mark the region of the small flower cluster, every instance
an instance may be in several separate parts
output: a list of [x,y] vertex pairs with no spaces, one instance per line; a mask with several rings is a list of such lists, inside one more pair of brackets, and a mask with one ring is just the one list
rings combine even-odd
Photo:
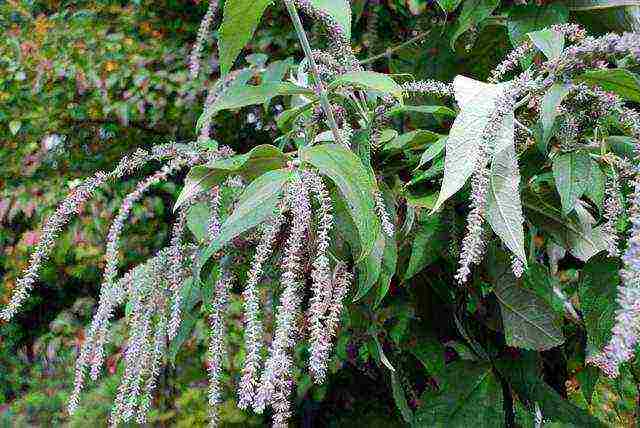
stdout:
[[[485,214],[490,172],[489,166],[494,153],[496,139],[502,130],[505,116],[514,112],[514,100],[527,86],[530,79],[528,73],[524,73],[507,87],[496,99],[495,109],[488,121],[484,130],[474,171],[471,182],[471,211],[467,218],[466,234],[463,239],[460,253],[459,268],[455,277],[461,285],[466,283],[471,272],[471,266],[479,264],[484,254],[486,241],[483,237]],[[522,262],[513,261],[513,269],[515,276],[521,276],[523,269]]]
[[607,246],[608,254],[612,257],[618,257],[620,253],[618,248],[619,240],[617,229],[617,224],[623,213],[623,208],[621,198],[620,184],[617,176],[614,172],[611,177],[607,177],[605,188],[605,198],[603,206],[603,210],[605,221],[602,232]]
[[205,42],[210,34],[211,25],[216,11],[218,7],[218,0],[210,0],[207,11],[201,22],[197,36],[196,42],[193,48],[189,61],[189,66],[191,77],[192,79],[196,79],[199,73],[201,57]]
[[450,83],[446,83],[434,80],[423,80],[421,81],[417,81],[407,82],[402,85],[403,92],[410,94],[415,93],[433,95],[443,97],[453,97],[454,93],[453,85]]

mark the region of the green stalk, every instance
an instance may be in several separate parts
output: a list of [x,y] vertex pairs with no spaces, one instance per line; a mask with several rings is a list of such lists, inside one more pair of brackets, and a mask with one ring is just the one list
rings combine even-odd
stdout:
[[292,0],[285,0],[286,5],[306,57],[309,63],[309,66],[314,78],[316,87],[315,90],[319,98],[321,106],[328,121],[336,143],[342,144],[342,142],[331,106],[329,102],[325,87],[320,78],[317,65],[312,55],[312,51],[304,29],[296,8]]

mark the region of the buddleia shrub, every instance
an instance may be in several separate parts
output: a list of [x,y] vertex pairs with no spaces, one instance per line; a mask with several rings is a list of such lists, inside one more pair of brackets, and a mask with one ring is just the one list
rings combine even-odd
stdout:
[[[107,236],[105,267],[98,306],[79,352],[69,412],[77,410],[87,376],[94,380],[100,377],[115,312],[124,307],[129,334],[123,354],[122,377],[108,423],[146,422],[163,364],[192,313],[189,290],[199,290],[209,332],[207,356],[209,424],[218,426],[223,366],[228,354],[228,312],[234,290],[242,290],[245,354],[237,387],[238,407],[260,413],[270,409],[274,426],[289,426],[297,346],[305,342],[308,352],[304,368],[314,383],[324,383],[347,302],[370,298],[369,321],[390,290],[393,279],[401,270],[405,280],[429,268],[440,258],[455,260],[455,270],[445,266],[429,280],[455,308],[452,321],[467,345],[449,342],[460,359],[428,358],[423,347],[411,351],[430,373],[438,374],[438,387],[424,388],[419,400],[401,358],[392,361],[410,321],[406,311],[388,335],[397,348],[386,349],[375,333],[365,351],[389,372],[392,397],[404,421],[420,426],[437,426],[445,420],[458,427],[473,419],[484,426],[502,425],[507,413],[511,419],[559,420],[589,427],[602,424],[586,412],[564,403],[537,374],[538,361],[525,350],[548,351],[565,344],[562,322],[592,326],[595,276],[605,275],[618,282],[612,330],[604,340],[588,338],[586,362],[613,379],[632,358],[638,341],[638,190],[636,145],[640,130],[640,117],[634,106],[640,99],[640,86],[634,73],[640,56],[640,37],[636,32],[593,37],[577,24],[557,24],[526,34],[484,82],[460,75],[451,82],[419,80],[365,70],[350,46],[351,14],[348,2],[325,3],[307,0],[284,1],[305,57],[299,64],[286,64],[279,78],[232,69],[239,53],[252,36],[270,2],[226,1],[218,37],[221,79],[210,83],[193,142],[164,144],[125,156],[113,171],[99,172],[77,186],[44,225],[40,241],[1,318],[10,320],[26,300],[62,229],[99,188],[152,164],[159,167],[125,198]],[[175,217],[168,246],[144,263],[119,276],[119,248],[131,210],[152,187],[175,177],[188,170],[174,207]],[[240,154],[215,140],[215,120],[222,111],[269,104],[277,96],[288,106],[275,120],[281,135],[273,144],[257,145]],[[582,263],[604,255],[619,259],[620,268],[587,272],[581,286],[580,311],[540,262],[555,272],[567,253]],[[447,135],[424,129],[400,134],[392,118],[411,112],[451,120]],[[202,45],[209,37],[217,3],[211,1],[189,60],[192,79],[199,76]],[[477,295],[494,297],[489,333],[469,324],[465,312],[476,314]],[[326,48],[313,51],[299,13],[323,29]],[[405,261],[400,244],[418,230],[414,248],[427,247],[418,262]],[[472,3],[465,3],[451,43],[475,25],[461,18],[475,16]],[[418,195],[416,184],[441,176],[438,192]],[[411,104],[420,95],[443,101],[436,105]],[[426,165],[430,168],[404,183],[401,175]],[[441,240],[445,227],[449,245],[432,249],[430,241]],[[516,347],[523,350],[519,361],[508,357]],[[247,257],[251,260],[247,273],[240,268]],[[488,342],[489,335],[499,335],[495,345]],[[465,213],[462,228],[457,213]],[[631,227],[623,225],[626,211]],[[535,284],[539,276],[549,283]]]

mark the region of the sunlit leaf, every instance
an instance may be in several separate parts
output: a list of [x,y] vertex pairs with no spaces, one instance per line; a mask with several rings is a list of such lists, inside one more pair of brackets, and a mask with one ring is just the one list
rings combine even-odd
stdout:
[[203,266],[212,256],[234,238],[267,220],[274,215],[280,201],[284,186],[290,178],[291,170],[283,169],[268,172],[259,177],[249,184],[242,194],[233,212],[222,225],[219,236],[206,248],[200,258],[199,266]]
[[256,29],[266,9],[272,2],[272,0],[225,0],[224,5],[223,19],[219,32],[220,67],[223,75],[227,74],[231,69],[237,57],[246,44],[251,40]]
[[527,34],[536,47],[549,59],[554,59],[560,56],[564,48],[564,34],[558,31],[547,29],[536,31]]
[[285,164],[287,158],[280,149],[270,145],[261,145],[255,147],[247,153],[223,159],[216,160],[205,165],[196,166],[191,169],[186,177],[183,189],[178,197],[174,206],[174,210],[198,194],[208,190],[221,183],[231,175],[240,175],[249,181],[267,171],[282,168]]
[[377,186],[371,173],[367,171],[358,157],[343,146],[335,144],[324,144],[301,150],[300,155],[301,160],[314,166],[324,175],[331,179],[339,189],[348,206],[351,215],[358,231],[361,247],[361,253],[356,259],[363,259],[372,251],[380,231],[380,224],[375,209],[375,204],[373,196]]
[[397,83],[388,75],[371,71],[357,71],[345,73],[331,82],[330,88],[334,88],[343,85],[355,86],[393,95],[400,100],[402,99],[402,87]]
[[344,31],[347,38],[350,38],[351,34],[351,7],[348,0],[310,0],[310,3],[327,14],[336,21]]

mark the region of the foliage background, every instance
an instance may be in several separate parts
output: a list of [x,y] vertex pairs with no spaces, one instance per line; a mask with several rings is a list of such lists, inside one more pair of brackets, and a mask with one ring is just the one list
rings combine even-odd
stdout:
[[[217,79],[215,39],[206,47],[211,56],[199,81],[188,78],[187,58],[206,4],[180,0],[158,1],[44,1],[0,0],[0,297],[5,300],[37,240],[40,224],[76,181],[100,169],[111,169],[122,153],[159,142],[192,140],[195,123],[201,111],[205,80]],[[437,186],[437,171],[432,168],[412,177],[405,171],[398,171],[399,181],[413,181],[410,194],[418,210],[418,234],[400,248],[400,261],[411,274],[393,279],[389,296],[375,309],[364,303],[353,304],[339,338],[331,376],[326,386],[313,386],[306,375],[298,373],[296,424],[311,426],[404,426],[402,413],[406,407],[419,410],[423,400],[434,400],[440,385],[452,376],[479,376],[474,353],[457,328],[454,307],[458,297],[446,280],[455,267],[455,239],[443,238],[441,228],[451,235],[463,233],[461,218],[446,225],[434,224],[421,209],[421,196]],[[93,307],[103,265],[104,240],[111,217],[134,182],[124,182],[100,193],[63,236],[43,274],[41,283],[15,322],[0,326],[0,424],[7,426],[103,426],[118,384],[121,332],[107,360],[110,374],[86,393],[80,413],[69,419],[64,407],[71,387],[74,357]],[[474,22],[450,48],[452,31],[459,25],[460,1],[392,0],[354,0],[354,47],[359,58],[368,58],[428,31],[424,39],[373,61],[375,70],[449,81],[459,73],[482,81],[523,33],[554,22],[578,19],[596,31],[629,24],[610,16],[570,13],[567,3],[501,2],[494,16]],[[618,381],[607,381],[583,363],[584,356],[572,351],[585,341],[584,331],[574,327],[563,347],[539,353],[507,349],[486,314],[491,313],[491,278],[476,279],[467,308],[476,317],[466,326],[484,338],[486,345],[503,358],[529,362],[521,372],[525,383],[534,384],[541,375],[554,394],[584,409],[610,426],[632,426],[636,421],[639,384],[634,373],[625,373]],[[198,323],[173,357],[176,363],[162,373],[160,397],[151,422],[161,426],[202,426],[206,424],[206,373],[203,361],[205,326]],[[124,265],[132,265],[145,259],[166,243],[171,207],[179,189],[175,184],[166,184],[155,189],[135,211],[127,230]],[[271,8],[239,65],[261,69],[266,62],[301,58],[293,30],[283,8]],[[254,145],[272,142],[277,135],[273,119],[279,108],[274,104],[267,111],[254,107],[224,114],[216,131],[219,141],[244,152]],[[534,291],[539,281],[557,281],[568,294],[578,296],[587,269],[601,276],[612,263],[601,257],[585,265],[574,259],[564,262],[553,275],[541,264],[532,268],[527,280]],[[221,416],[227,426],[262,426],[267,419],[242,413],[235,406],[232,386],[239,362],[230,360],[225,403]],[[418,128],[447,129],[449,122],[412,116],[395,124],[407,131]],[[240,302],[235,301],[230,340],[238,349],[242,342]],[[511,424],[529,427],[528,416],[520,403],[514,403]],[[379,345],[400,370],[393,378],[379,362]],[[541,236],[531,236],[530,246],[534,252],[546,244]],[[505,384],[496,379],[485,388],[497,388],[499,396]],[[480,5],[498,1],[466,0]],[[405,391],[407,402],[399,398],[398,389]]]

